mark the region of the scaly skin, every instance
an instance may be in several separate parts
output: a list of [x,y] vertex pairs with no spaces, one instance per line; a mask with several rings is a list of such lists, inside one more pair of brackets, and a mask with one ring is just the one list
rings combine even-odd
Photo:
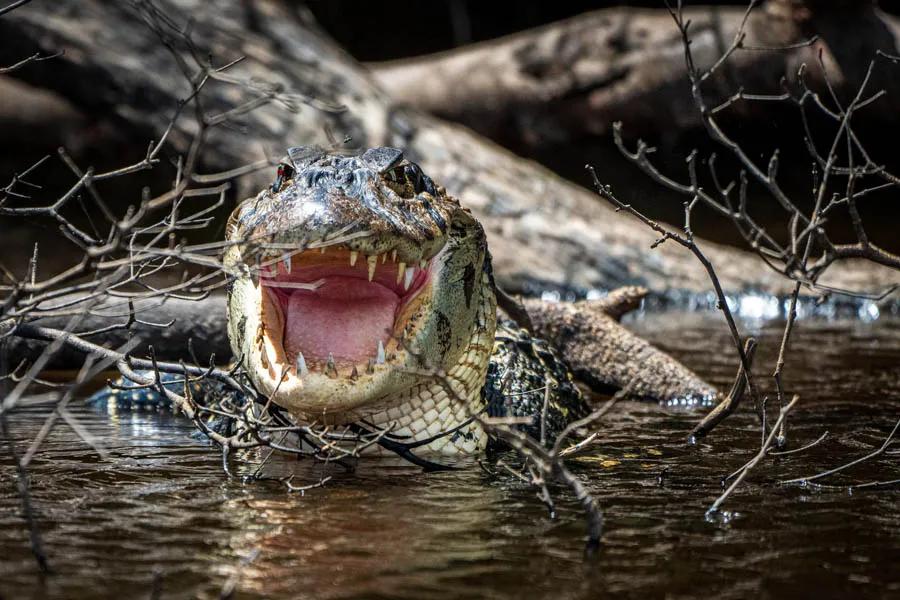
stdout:
[[[234,354],[242,358],[246,372],[257,389],[303,422],[338,425],[361,421],[378,426],[393,424],[392,433],[416,441],[431,439],[426,450],[447,455],[470,454],[485,449],[488,437],[472,415],[532,415],[539,422],[546,384],[551,383],[551,434],[572,417],[584,415],[585,407],[568,371],[547,347],[507,324],[497,337],[496,299],[484,231],[474,217],[397,150],[379,147],[354,157],[331,154],[317,148],[294,148],[280,169],[275,185],[238,205],[228,221],[225,263],[234,278],[228,289],[228,332]],[[285,288],[316,284],[291,279],[296,272],[337,265],[368,270],[369,282],[382,268],[407,286],[384,350],[373,348],[369,360],[335,359],[327,347],[297,352],[286,334],[287,306],[278,293]],[[430,373],[443,372],[454,391],[450,393]]]

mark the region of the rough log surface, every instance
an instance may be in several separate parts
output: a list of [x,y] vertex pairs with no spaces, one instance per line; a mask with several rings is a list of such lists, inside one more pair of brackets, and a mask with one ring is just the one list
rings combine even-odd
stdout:
[[[305,14],[274,0],[252,3],[188,0],[161,0],[151,5],[139,1],[111,4],[95,0],[30,3],[0,18],[0,64],[11,64],[26,54],[65,51],[62,56],[15,71],[14,75],[38,87],[55,91],[82,112],[110,117],[138,146],[160,136],[180,100],[190,92],[161,38],[175,46],[182,57],[187,52],[174,32],[190,24],[196,46],[219,66],[245,56],[229,73],[246,81],[253,90],[240,94],[234,86],[215,82],[203,93],[206,110],[213,114],[226,111],[254,97],[267,96],[273,100],[239,117],[237,127],[215,129],[202,161],[209,171],[221,171],[281,153],[290,145],[328,143],[326,128],[360,146],[398,145],[473,210],[487,230],[498,278],[508,290],[520,290],[527,281],[583,289],[638,284],[657,290],[676,288],[701,291],[710,288],[705,272],[687,252],[670,243],[651,251],[654,236],[640,223],[615,212],[588,190],[563,180],[538,165],[515,156],[466,129],[398,105],[376,84],[371,75],[317,29]],[[751,288],[785,294],[790,284],[745,252],[708,243],[701,245],[716,266],[724,287],[733,291]],[[850,261],[831,270],[821,283],[852,289],[877,289],[895,281],[892,272]],[[236,184],[240,195],[250,195],[271,181],[267,170],[242,177]],[[183,121],[171,139],[176,150],[184,151],[190,137],[189,121]],[[164,21],[162,37],[146,23]]]
[[537,334],[551,342],[565,357],[576,377],[594,389],[624,388],[630,385],[634,396],[666,402],[680,400],[709,401],[716,398],[717,391],[681,363],[620,325],[613,316],[628,310],[628,305],[619,303],[611,304],[602,300],[570,303],[549,303],[534,299],[525,300],[525,307],[531,317]]

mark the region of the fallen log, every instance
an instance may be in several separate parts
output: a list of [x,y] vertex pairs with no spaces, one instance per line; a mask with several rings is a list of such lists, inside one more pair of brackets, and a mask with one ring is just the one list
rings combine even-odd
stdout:
[[[608,288],[634,283],[658,290],[676,288],[699,291],[710,288],[705,270],[685,251],[669,243],[651,251],[654,236],[641,223],[613,211],[593,193],[564,180],[532,162],[521,159],[464,128],[400,106],[374,82],[370,74],[317,29],[304,13],[278,1],[246,3],[169,0],[117,3],[68,1],[26,4],[0,18],[0,64],[13,64],[24,53],[63,54],[53,59],[32,63],[12,73],[31,85],[55,92],[82,112],[114,121],[123,135],[142,145],[162,135],[181,100],[192,91],[187,79],[198,74],[191,57],[211,55],[217,67],[245,57],[204,91],[204,106],[209,115],[233,115],[236,126],[213,129],[201,162],[209,171],[224,171],[281,153],[291,144],[329,144],[329,132],[350,137],[356,146],[390,145],[399,147],[475,212],[486,228],[498,279],[509,291],[521,290],[527,283],[575,289]],[[717,269],[723,286],[732,291],[751,289],[786,294],[791,284],[747,252],[703,242],[702,247]],[[820,282],[847,289],[878,290],[896,281],[894,272],[859,261],[848,261],[832,268]],[[270,182],[271,173],[258,171],[240,176],[235,183],[240,196],[251,195]],[[192,134],[191,120],[179,120],[169,139],[173,151],[186,152]],[[187,78],[178,68],[187,64]]]
[[[665,402],[685,400],[710,401],[716,398],[716,390],[679,362],[629,331],[617,322],[619,316],[638,307],[647,290],[624,288],[602,300],[574,303],[553,303],[530,299],[525,306],[536,327],[536,332],[556,346],[570,365],[576,377],[592,389],[607,391],[631,386],[635,397]],[[136,356],[148,356],[151,348],[160,360],[186,362],[203,366],[209,364],[225,365],[233,359],[227,335],[225,297],[220,293],[198,300],[172,298],[143,300],[134,305],[141,322],[89,338],[93,342],[109,348],[117,348],[136,338],[140,341],[131,352]],[[79,329],[87,331],[108,327],[111,323],[127,321],[128,305],[121,300],[111,299],[102,305],[93,308],[81,323]],[[14,362],[35,360],[45,348],[45,342],[12,336],[6,341],[8,354]],[[82,353],[65,345],[50,361],[48,367],[57,370],[77,370],[85,360]],[[56,329],[65,329],[69,316],[39,319],[35,324]],[[151,326],[146,323],[155,323],[166,326]]]
[[[668,10],[619,7],[594,11],[531,30],[435,54],[369,65],[377,81],[399,102],[463,124],[509,147],[534,156],[548,145],[563,153],[582,152],[584,137],[608,135],[617,120],[627,124],[627,135],[670,139],[703,126],[691,98],[680,35]],[[796,85],[799,65],[806,64],[806,79],[812,88],[827,94],[817,54],[821,52],[838,96],[851,97],[864,78],[870,62],[879,51],[896,55],[900,20],[878,10],[874,2],[818,2],[807,0],[770,0],[751,13],[744,29],[744,46],[752,51],[739,51],[715,73],[705,87],[713,107],[741,87],[751,94],[779,94],[784,76],[788,85]],[[732,6],[686,7],[684,16],[691,21],[692,45],[696,66],[701,72],[711,67],[740,31],[747,4]],[[875,73],[871,89],[884,89],[889,93],[865,115],[872,120],[897,124],[900,81],[886,69]],[[746,123],[770,120],[772,105],[747,102],[735,105],[732,115]],[[787,50],[766,52],[760,48],[783,48]]]

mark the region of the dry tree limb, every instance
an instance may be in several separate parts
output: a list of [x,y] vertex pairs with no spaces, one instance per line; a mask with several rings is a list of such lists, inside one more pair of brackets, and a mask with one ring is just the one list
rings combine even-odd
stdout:
[[[798,69],[799,96],[788,91],[778,96],[755,95],[752,99],[760,102],[790,100],[798,107],[807,135],[807,141],[814,167],[822,170],[814,188],[815,206],[808,215],[803,213],[778,185],[778,152],[773,153],[764,172],[735,140],[726,133],[715,116],[719,108],[729,105],[730,100],[711,110],[702,86],[715,69],[745,46],[745,25],[751,17],[757,2],[750,2],[732,43],[713,66],[705,70],[697,67],[689,33],[690,20],[686,19],[680,2],[670,12],[682,37],[686,68],[693,98],[703,124],[710,137],[734,156],[741,165],[740,209],[735,211],[726,190],[721,187],[714,166],[710,167],[721,200],[713,200],[699,188],[692,157],[688,161],[691,184],[687,191],[694,194],[692,204],[702,199],[711,207],[726,208],[737,229],[767,265],[776,269],[795,282],[774,375],[779,405],[784,406],[782,378],[786,349],[796,317],[797,298],[802,284],[815,288],[818,278],[835,262],[849,257],[863,258],[900,272],[900,258],[872,243],[866,235],[855,205],[858,180],[871,176],[896,185],[900,179],[873,161],[856,135],[851,122],[854,114],[884,94],[884,89],[869,93],[877,52],[869,62],[849,103],[842,102],[834,87],[820,47],[817,54],[820,76],[836,108],[830,109],[808,85],[806,64]],[[761,185],[790,216],[790,244],[782,246],[750,218],[746,208],[747,177]],[[846,177],[844,196],[858,240],[856,244],[834,244],[825,231],[825,212],[840,195],[832,192],[832,179]],[[834,121],[837,127],[826,158],[819,155],[808,125],[807,110],[810,103]],[[780,419],[778,436],[779,446],[786,444],[785,419]],[[641,155],[636,156],[649,172],[655,172]],[[843,143],[847,149],[842,165],[839,151]],[[766,440],[765,407],[761,435]],[[686,205],[686,231],[689,223],[690,205]],[[831,191],[833,200],[826,204],[826,197]],[[748,373],[748,383],[753,394],[752,380]],[[863,164],[857,165],[857,154]]]
[[[711,67],[700,66],[692,46],[691,22],[680,3],[669,11],[681,37],[688,82],[697,114],[711,140],[723,147],[740,165],[740,186],[735,180],[726,185],[716,169],[714,155],[708,161],[714,191],[708,193],[701,184],[697,168],[699,157],[695,151],[686,159],[689,183],[683,184],[662,174],[649,159],[650,148],[640,140],[634,152],[629,151],[622,140],[620,123],[614,130],[616,142],[622,152],[650,177],[661,185],[691,198],[685,204],[685,231],[689,233],[691,211],[698,203],[731,220],[736,230],[766,265],[787,278],[814,290],[825,270],[841,259],[862,258],[896,271],[900,266],[900,258],[872,243],[865,234],[855,209],[855,198],[864,177],[872,177],[894,185],[900,184],[900,178],[887,171],[870,157],[854,131],[851,121],[855,114],[884,93],[883,89],[867,96],[873,81],[873,68],[878,55],[874,52],[848,104],[844,106],[835,90],[820,48],[816,57],[821,80],[835,106],[831,109],[810,86],[807,64],[797,68],[797,91],[787,88],[780,94],[741,95],[715,106],[709,97],[708,80],[716,69],[728,64],[745,50],[746,27],[758,2],[750,2],[731,43]],[[806,130],[808,147],[814,168],[822,170],[814,188],[815,206],[808,215],[785,193],[778,180],[779,157],[777,148],[765,166],[760,166],[725,129],[718,116],[719,111],[737,100],[752,104],[782,103],[795,105]],[[783,243],[753,220],[748,208],[747,187],[751,182],[761,187],[787,215],[789,242]],[[856,244],[834,244],[825,231],[825,212],[842,201],[847,205],[859,239]],[[822,156],[815,147],[807,113],[811,106],[836,125],[827,156]],[[826,195],[833,190],[832,180],[841,177],[847,180],[842,196],[833,194],[830,202],[826,202]],[[842,165],[840,151],[844,141],[847,149]],[[732,194],[736,187],[739,194],[736,204]],[[860,164],[853,162],[856,154],[862,159]]]
[[[815,290],[825,270],[847,258],[862,258],[900,272],[900,258],[874,244],[868,237],[855,204],[859,194],[898,186],[900,179],[874,161],[853,129],[852,116],[884,95],[884,90],[868,92],[877,55],[873,57],[848,102],[842,101],[835,90],[820,48],[817,66],[829,95],[830,107],[808,84],[805,65],[797,70],[798,93],[786,88],[782,94],[744,94],[743,89],[717,106],[711,106],[703,85],[714,73],[745,49],[746,28],[757,2],[750,2],[731,43],[711,66],[699,66],[689,30],[691,23],[680,3],[668,9],[680,35],[691,94],[700,119],[711,139],[721,145],[741,166],[739,182],[723,183],[711,156],[708,163],[714,186],[708,193],[699,182],[696,151],[687,158],[688,184],[682,184],[663,174],[648,158],[651,150],[641,141],[632,153],[625,147],[619,125],[614,130],[616,142],[623,153],[657,183],[687,196],[682,234],[674,232],[618,200],[592,171],[598,192],[617,208],[631,214],[660,236],[654,247],[670,239],[690,250],[707,271],[741,358],[737,378],[729,396],[696,427],[691,438],[706,434],[733,411],[744,392],[745,382],[757,404],[762,423],[760,451],[749,461],[722,481],[735,480],[707,511],[707,519],[718,513],[723,503],[752,470],[769,452],[775,442],[784,446],[786,416],[800,398],[796,396],[785,406],[782,376],[789,342],[795,322],[798,297],[802,286]],[[750,368],[755,342],[750,338],[742,349],[740,336],[727,304],[712,261],[696,246],[690,224],[692,212],[700,204],[728,218],[765,265],[794,283],[773,377],[780,406],[779,417],[770,430],[766,421],[765,402],[759,403]],[[778,152],[773,153],[766,166],[761,168],[725,130],[716,115],[739,100],[753,102],[792,102],[798,109],[807,133],[809,152],[816,176],[814,209],[805,214],[778,183]],[[747,190],[750,181],[763,188],[789,217],[787,242],[782,242],[755,222],[748,209]],[[837,244],[830,240],[825,227],[827,214],[838,206],[846,206],[857,237],[857,243]],[[835,126],[828,153],[819,153],[807,123],[810,106],[831,119]],[[826,477],[884,453],[900,424],[900,420],[881,447],[866,456],[813,476],[809,480]],[[871,487],[887,487],[894,482],[871,482]],[[876,183],[863,188],[864,178],[875,178]],[[808,480],[799,478],[782,483],[804,483]],[[834,180],[845,179],[843,188],[835,185]],[[825,435],[802,449],[817,445]],[[839,291],[826,285],[826,292]],[[737,201],[731,195],[737,189]]]
[[[700,249],[690,228],[690,214],[697,202],[686,203],[685,212],[685,221],[682,234],[651,219],[630,205],[622,202],[617,198],[610,187],[601,183],[593,167],[587,166],[593,178],[598,194],[609,202],[616,208],[635,217],[659,236],[651,247],[656,248],[670,240],[689,250],[703,267],[715,292],[718,308],[722,313],[728,327],[739,358],[740,371],[746,383],[750,396],[755,402],[758,397],[751,369],[751,362],[747,354],[744,340],[739,331],[715,267],[704,251]],[[711,429],[707,427],[706,434]]]
[[[726,182],[717,169],[714,155],[706,161],[713,187],[705,189],[697,166],[702,162],[694,150],[686,160],[688,183],[682,183],[663,173],[650,159],[651,149],[641,140],[631,152],[623,140],[621,123],[614,127],[614,139],[625,156],[659,184],[686,197],[682,233],[676,233],[618,200],[592,170],[597,191],[617,208],[631,214],[660,236],[654,247],[670,239],[690,250],[707,272],[740,357],[739,376],[730,398],[710,414],[695,430],[694,435],[706,434],[732,411],[744,378],[762,422],[761,439],[768,439],[765,402],[760,403],[746,351],[726,301],[716,268],[722,265],[699,250],[691,229],[691,215],[699,205],[729,219],[763,264],[791,284],[788,315],[773,376],[779,406],[784,407],[783,370],[801,288],[825,294],[836,292],[852,295],[857,291],[819,284],[826,271],[847,258],[864,259],[895,272],[890,278],[897,282],[900,258],[869,240],[855,204],[859,194],[898,186],[900,180],[869,156],[851,121],[861,109],[869,107],[884,96],[884,89],[870,93],[878,48],[854,82],[849,101],[843,100],[832,81],[834,65],[824,59],[825,47],[817,46],[811,68],[804,64],[795,70],[794,79],[783,83],[780,93],[757,92],[745,93],[743,86],[724,100],[717,100],[723,87],[709,85],[720,72],[739,63],[749,50],[759,50],[749,44],[760,11],[754,10],[760,2],[751,0],[734,29],[731,43],[711,57],[696,48],[697,27],[680,2],[667,8],[680,38],[686,76],[696,115],[712,141],[721,146],[741,166],[738,180]],[[760,166],[726,130],[719,113],[737,104],[764,107],[777,103],[795,105],[806,132],[808,148],[815,175],[814,206],[808,213],[801,210],[780,185],[778,151],[773,153],[766,164]],[[788,220],[787,241],[761,227],[753,217],[747,193],[750,184],[759,186],[786,215]],[[845,205],[857,236],[857,243],[837,244],[830,240],[826,227],[828,212]],[[835,126],[827,154],[820,154],[809,126],[808,112],[813,108]],[[778,447],[786,443],[785,419],[779,420]],[[811,87],[811,70],[828,97],[824,98]],[[792,52],[800,46],[777,47],[767,46],[765,52]],[[888,294],[898,288],[894,282],[874,294]],[[864,188],[864,182],[874,178],[875,184]],[[842,177],[845,181],[843,188],[834,182]],[[859,2],[862,11],[873,9]],[[779,5],[773,0],[767,7]]]
[[[689,435],[689,439],[693,439],[704,437],[723,420],[733,413],[740,403],[746,391],[747,379],[743,364],[741,364],[731,388],[726,397],[696,425]],[[745,342],[744,351],[752,368],[753,360],[757,343],[755,338],[748,337]]]

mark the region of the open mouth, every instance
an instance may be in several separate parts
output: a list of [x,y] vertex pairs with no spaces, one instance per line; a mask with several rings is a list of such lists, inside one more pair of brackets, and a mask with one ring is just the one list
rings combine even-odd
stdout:
[[276,379],[286,374],[301,377],[311,372],[320,372],[330,377],[343,376],[355,377],[363,373],[374,373],[378,365],[391,361],[406,326],[423,296],[422,291],[430,288],[432,260],[413,264],[398,262],[396,252],[369,256],[345,247],[308,250],[264,263],[259,272],[259,290],[261,294],[261,339],[271,376]]

